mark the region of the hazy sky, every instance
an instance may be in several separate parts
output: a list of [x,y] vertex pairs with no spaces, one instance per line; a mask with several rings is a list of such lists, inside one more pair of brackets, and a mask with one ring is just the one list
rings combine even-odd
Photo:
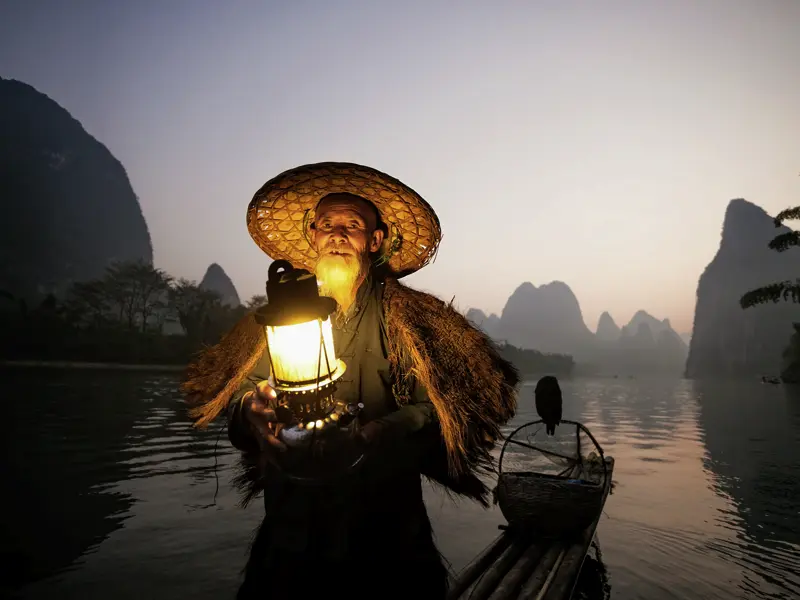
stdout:
[[445,237],[436,262],[406,281],[466,308],[472,306],[499,313],[511,292],[524,280],[538,286],[556,279],[568,283],[579,299],[587,325],[593,330],[604,309],[623,325],[640,307],[686,332],[691,327],[697,278],[717,250],[725,204],[742,196],[773,213],[800,200],[800,0],[527,1],[523,2],[244,1],[4,0],[0,3],[0,75],[29,83],[61,104],[124,163],[152,235],[156,264],[172,274],[199,280],[210,262],[221,263],[244,299],[263,291],[267,260],[246,232],[245,209],[254,192],[271,176],[299,164],[328,160],[362,162],[387,172],[413,186],[438,210]]

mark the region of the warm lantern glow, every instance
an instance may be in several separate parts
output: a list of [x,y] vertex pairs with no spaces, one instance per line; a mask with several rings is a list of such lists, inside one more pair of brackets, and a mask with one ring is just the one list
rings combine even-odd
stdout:
[[330,319],[326,317],[297,324],[280,326],[267,326],[266,331],[275,384],[276,388],[299,392],[312,390],[332,382],[344,372],[344,364],[336,358]]

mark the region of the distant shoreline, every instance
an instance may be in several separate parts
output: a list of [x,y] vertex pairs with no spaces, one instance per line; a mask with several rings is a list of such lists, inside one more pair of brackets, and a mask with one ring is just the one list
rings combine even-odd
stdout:
[[0,367],[45,368],[70,369],[101,370],[145,371],[177,372],[182,371],[186,368],[184,365],[154,364],[132,364],[114,363],[67,361],[14,360],[1,360]]

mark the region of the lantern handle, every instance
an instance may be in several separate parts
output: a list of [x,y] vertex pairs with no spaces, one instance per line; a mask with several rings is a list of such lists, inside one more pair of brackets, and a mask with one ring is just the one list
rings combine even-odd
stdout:
[[[290,262],[284,259],[280,259],[272,262],[269,267],[268,272],[268,278],[266,284],[266,290],[268,301],[269,301],[271,294],[276,287],[281,284],[284,276],[291,274],[296,270]],[[272,301],[276,300],[273,296]]]
[[288,261],[284,259],[280,259],[272,262],[268,270],[268,280],[279,280],[279,271],[281,275],[288,273],[295,270],[292,264]]

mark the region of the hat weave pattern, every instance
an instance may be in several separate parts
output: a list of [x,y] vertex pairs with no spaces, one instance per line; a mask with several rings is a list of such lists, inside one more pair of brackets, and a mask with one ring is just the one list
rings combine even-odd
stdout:
[[287,171],[270,180],[255,194],[248,207],[247,214],[248,231],[258,246],[272,258],[289,260],[296,268],[313,269],[318,256],[311,243],[308,229],[314,218],[314,209],[321,198],[331,193],[349,193],[362,197],[375,205],[389,230],[382,249],[394,277],[401,277],[414,272],[434,260],[442,236],[439,220],[432,208],[419,194],[395,178],[374,169],[356,164],[327,162],[301,166]]

